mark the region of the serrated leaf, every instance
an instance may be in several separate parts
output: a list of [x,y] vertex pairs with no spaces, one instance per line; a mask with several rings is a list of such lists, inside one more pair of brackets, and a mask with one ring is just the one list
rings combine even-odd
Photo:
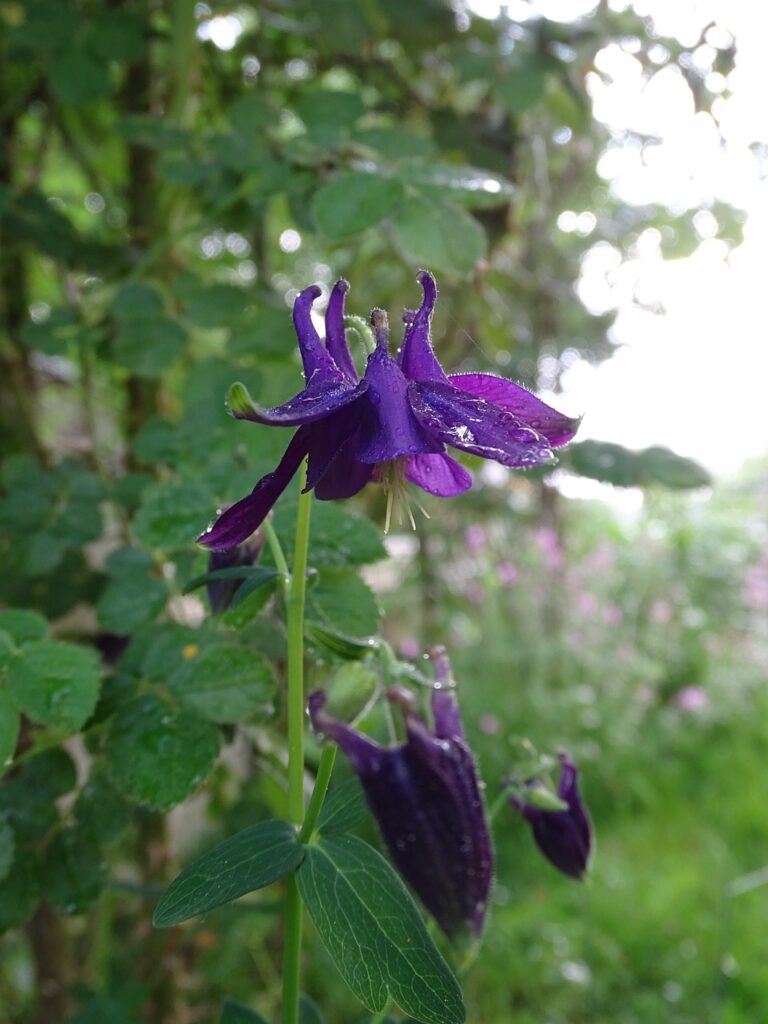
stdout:
[[0,686],[0,776],[6,762],[13,756],[17,743],[20,725],[20,713],[10,695],[5,687]]
[[422,191],[430,191],[456,201],[467,207],[488,208],[507,204],[514,198],[515,190],[513,183],[502,176],[483,169],[467,165],[458,165],[430,160],[410,160],[397,165],[396,176],[404,183],[417,186]]
[[169,596],[166,584],[163,580],[153,576],[138,574],[127,574],[121,577],[111,580],[99,599],[96,609],[99,623],[104,629],[115,634],[124,636],[132,633],[141,625],[155,618],[164,609]]
[[402,185],[397,180],[363,172],[349,172],[336,175],[315,194],[312,203],[312,214],[319,229],[325,237],[331,240],[338,240],[355,235],[379,223],[394,212],[402,200],[403,192]]
[[133,808],[119,792],[112,781],[104,773],[95,773],[88,781],[79,794],[73,809],[79,832],[85,836],[94,844],[105,844],[110,842],[120,834],[130,821],[133,813]]
[[303,859],[305,847],[298,840],[296,829],[286,821],[270,820],[253,825],[222,842],[181,873],[170,885],[159,902],[153,917],[155,927],[167,927],[228,903],[245,894],[269,885],[295,870]]
[[38,863],[34,857],[28,854],[23,857],[17,857],[5,879],[0,882],[0,932],[13,928],[21,927],[33,914],[41,894],[41,887]]
[[390,999],[417,1020],[429,1024],[463,1024],[465,1014],[460,988],[454,976],[429,935],[419,912],[403,884],[384,858],[363,841],[351,836],[321,838],[317,844],[308,846],[297,877],[300,893],[324,945],[350,988],[371,1012],[384,1010]]
[[205,287],[199,288],[186,299],[186,317],[193,325],[204,328],[214,328],[232,325],[240,320],[251,301],[249,293],[243,288],[225,284],[215,284]]
[[231,999],[226,999],[223,1004],[220,1024],[267,1024],[266,1020],[258,1013],[254,1010],[242,1004]]
[[258,715],[262,717],[272,714],[275,682],[271,667],[257,652],[244,647],[221,643],[204,649],[185,661],[169,679],[169,686],[180,701],[210,720],[218,723],[235,722]]
[[[313,566],[345,567],[370,564],[386,557],[386,551],[380,531],[367,519],[349,512],[339,505],[326,502],[315,502],[313,506],[309,554],[309,564]],[[278,505],[274,517],[274,525],[282,544],[290,550],[295,529],[297,505],[295,501],[285,500]]]
[[318,830],[324,835],[330,836],[350,831],[368,819],[370,814],[361,785],[357,779],[353,778],[334,788],[328,793],[318,820]]
[[155,286],[145,282],[133,282],[124,285],[118,290],[112,301],[112,314],[121,322],[144,321],[155,320],[163,316],[163,297]]
[[5,879],[9,873],[15,854],[15,834],[9,823],[0,815],[0,880]]
[[21,609],[6,609],[0,611],[0,628],[9,634],[17,645],[22,645],[34,641],[47,639],[48,633],[48,623],[44,616],[31,610]]
[[186,798],[199,786],[211,769],[219,750],[219,733],[212,724],[189,712],[178,712],[153,694],[134,699],[120,708],[111,722],[107,746],[107,761],[112,778],[124,794],[159,811],[166,811]]
[[307,595],[307,620],[351,638],[373,636],[378,630],[380,611],[375,596],[367,585],[354,572],[332,569],[323,569],[317,582]]
[[75,828],[66,828],[56,834],[46,850],[43,869],[43,880],[45,896],[56,908],[68,914],[81,913],[94,903],[101,890],[101,883],[106,867],[101,856],[100,847],[88,837]]
[[127,320],[121,324],[114,339],[114,356],[117,363],[136,375],[150,378],[159,376],[170,367],[183,352],[186,339],[186,333],[181,325],[169,319],[159,317],[151,320]]
[[201,484],[173,482],[156,485],[145,492],[141,506],[134,521],[134,531],[138,539],[149,548],[174,548],[192,545],[211,519],[214,509],[211,493]]
[[95,708],[101,684],[101,670],[98,655],[91,649],[62,642],[39,641],[23,646],[7,668],[7,683],[10,693],[19,709],[34,721],[57,728],[75,731],[85,723]]
[[460,207],[430,196],[414,196],[405,201],[396,220],[395,227],[399,242],[405,254],[414,264],[461,275],[468,275],[485,255],[487,242],[484,230],[480,223]]

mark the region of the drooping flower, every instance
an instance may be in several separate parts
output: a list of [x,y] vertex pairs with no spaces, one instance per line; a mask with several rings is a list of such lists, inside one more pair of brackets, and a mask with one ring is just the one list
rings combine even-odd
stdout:
[[433,352],[429,327],[437,295],[435,279],[425,270],[418,277],[424,293],[420,309],[404,313],[406,328],[398,359],[390,357],[387,315],[380,309],[370,315],[376,343],[360,380],[344,334],[344,304],[349,285],[342,279],[333,286],[325,318],[325,345],[312,323],[311,306],[320,293],[318,285],[303,290],[294,303],[293,317],[305,374],[305,389],[283,405],[268,410],[254,402],[243,384],[233,384],[227,399],[232,416],[272,426],[298,427],[276,469],[262,478],[251,493],[224,512],[198,540],[211,549],[225,549],[241,542],[260,525],[307,456],[308,460],[307,488],[322,500],[351,497],[372,480],[383,483],[393,494],[410,482],[437,497],[450,497],[465,492],[473,482],[468,470],[446,453],[446,445],[514,468],[548,464],[553,458],[552,450],[573,438],[579,421],[564,416],[512,381],[480,372],[447,376]]
[[[239,546],[220,550],[212,550],[209,556],[207,569],[209,573],[225,569],[232,569],[254,565],[258,558],[264,541],[255,544],[256,538],[252,538],[250,541]],[[233,578],[220,579],[209,580],[206,586],[207,594],[211,610],[215,614],[225,611],[230,605],[243,579]]]
[[388,692],[388,699],[402,709],[406,724],[406,743],[393,748],[385,747],[325,712],[325,694],[319,690],[309,697],[310,718],[316,732],[340,745],[359,777],[368,802],[396,868],[449,938],[454,939],[467,930],[477,936],[481,933],[492,879],[493,863],[491,843],[474,759],[465,741],[447,655],[443,649],[433,651],[437,684],[432,693],[433,730],[429,729],[416,710],[413,695],[399,687]]
[[[578,788],[578,771],[568,754],[560,754],[561,770],[557,793],[560,800],[567,804],[567,809],[557,810],[545,809],[516,795],[511,797],[512,804],[531,826],[535,841],[541,852],[559,871],[580,880],[586,872],[593,844],[592,826]],[[529,790],[541,784],[534,780],[528,782]]]

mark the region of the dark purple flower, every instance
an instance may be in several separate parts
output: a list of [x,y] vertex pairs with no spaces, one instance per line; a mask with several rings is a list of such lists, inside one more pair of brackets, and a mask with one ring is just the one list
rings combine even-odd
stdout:
[[368,358],[363,380],[359,378],[344,335],[344,304],[349,285],[341,279],[333,287],[325,318],[326,339],[324,345],[311,320],[311,306],[321,291],[316,285],[303,290],[295,301],[293,315],[304,369],[305,389],[280,407],[267,409],[254,402],[243,384],[233,384],[227,399],[232,416],[272,426],[298,427],[277,468],[260,480],[252,492],[221,515],[198,540],[211,549],[225,549],[240,543],[259,526],[307,456],[308,486],[322,500],[351,497],[373,479],[396,493],[408,480],[434,496],[451,497],[466,491],[473,482],[468,470],[446,453],[446,445],[512,467],[540,466],[553,460],[553,449],[572,439],[579,422],[560,414],[518,384],[492,375],[479,373],[446,376],[432,349],[430,326],[437,295],[434,277],[422,270],[418,278],[425,295],[418,311],[406,311],[404,340],[396,361],[389,355],[387,314],[374,309],[371,319],[377,345]]
[[441,648],[433,653],[438,687],[432,691],[433,730],[429,729],[417,712],[412,694],[399,688],[389,691],[388,698],[402,709],[406,723],[406,743],[394,748],[387,748],[324,712],[325,694],[320,690],[309,697],[310,716],[315,731],[340,745],[360,779],[369,804],[395,866],[448,937],[453,939],[468,929],[477,936],[481,933],[492,879],[493,863],[491,844],[474,759],[464,739],[457,701],[452,688],[448,658]]
[[[547,859],[560,871],[577,879],[582,879],[587,869],[593,842],[591,822],[580,795],[578,785],[578,771],[568,754],[560,754],[561,772],[557,795],[569,808],[561,810],[544,809],[517,796],[511,798],[512,804],[530,824],[536,844]],[[528,784],[530,788],[536,787],[539,783],[533,781]]]

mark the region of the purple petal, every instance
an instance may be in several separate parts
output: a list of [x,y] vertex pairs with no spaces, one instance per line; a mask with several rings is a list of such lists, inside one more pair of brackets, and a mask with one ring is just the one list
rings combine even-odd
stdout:
[[353,404],[312,425],[306,490],[314,489],[319,500],[347,498],[353,496],[370,480],[372,467],[357,460],[357,451],[360,441],[360,410]]
[[412,382],[409,388],[411,406],[419,423],[432,437],[461,450],[493,460],[510,467],[528,467],[552,462],[553,454],[546,439],[515,416],[481,399],[470,396],[449,384],[433,382]]
[[561,774],[558,787],[558,796],[569,805],[573,823],[581,839],[582,847],[586,852],[588,858],[592,842],[592,827],[578,789],[578,769],[567,754],[560,754]]
[[445,648],[439,645],[430,651],[430,657],[433,664],[436,684],[431,696],[431,702],[435,736],[442,739],[463,738],[464,735],[451,664]]
[[472,486],[472,475],[453,458],[445,454],[427,454],[408,457],[405,464],[405,474],[407,479],[432,495],[440,497],[451,497],[461,494]]
[[197,539],[199,543],[213,550],[222,550],[236,546],[246,540],[261,524],[295,474],[308,450],[308,433],[305,427],[296,432],[276,469],[259,480],[252,492],[227,510]]
[[326,346],[337,367],[349,381],[356,382],[359,378],[357,371],[346,340],[344,321],[344,308],[345,298],[350,286],[346,280],[341,279],[335,283],[330,296],[325,317],[326,335]]
[[447,377],[433,351],[431,339],[431,320],[437,296],[437,288],[435,280],[428,271],[420,271],[417,277],[424,294],[421,306],[416,312],[407,312],[404,316],[406,327],[403,343],[399,355],[398,364],[409,379],[446,381]]
[[348,758],[353,768],[360,776],[362,782],[369,775],[380,771],[385,761],[393,752],[383,747],[368,737],[344,723],[328,715],[324,710],[327,698],[324,691],[319,690],[312,693],[308,699],[308,710],[313,729],[316,733],[337,744]]
[[298,426],[315,422],[352,403],[368,390],[368,384],[363,380],[352,386],[344,380],[328,383],[313,380],[307,388],[282,405],[271,409],[266,408],[255,403],[244,384],[237,382],[230,387],[227,398],[227,405],[233,418],[252,421],[273,426]]
[[384,346],[380,345],[368,358],[364,380],[369,387],[366,405],[366,414],[363,424],[363,440],[358,455],[360,461],[372,464],[389,461],[404,456],[440,452],[443,448],[442,444],[436,442],[418,425],[407,396],[408,383],[402,371],[389,356]]
[[322,342],[312,320],[311,311],[314,301],[322,293],[318,285],[312,285],[301,292],[295,300],[293,310],[293,320],[297,335],[307,385],[316,384],[338,384],[344,381],[344,375]]
[[563,415],[542,401],[525,388],[507,379],[484,373],[452,374],[448,379],[452,385],[472,395],[495,405],[513,414],[548,440],[553,447],[563,445],[572,439],[578,428],[580,420]]

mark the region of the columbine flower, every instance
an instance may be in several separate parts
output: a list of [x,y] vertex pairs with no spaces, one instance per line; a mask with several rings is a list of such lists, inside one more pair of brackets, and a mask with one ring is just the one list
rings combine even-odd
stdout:
[[[248,543],[236,547],[211,551],[208,561],[207,571],[210,572],[253,565],[257,560],[264,542],[255,543],[255,538]],[[216,615],[228,609],[243,579],[225,579],[211,580],[207,583],[206,588],[211,611]]]
[[[544,809],[517,796],[511,798],[512,804],[530,824],[536,844],[547,859],[561,872],[578,879],[582,878],[587,869],[593,842],[591,823],[578,789],[578,771],[568,755],[560,754],[561,772],[557,793],[560,800],[567,804],[567,809],[559,810]],[[541,784],[533,781],[528,784],[531,789]]]
[[420,309],[404,313],[406,329],[397,361],[389,355],[387,314],[374,309],[371,319],[377,346],[368,358],[363,380],[359,378],[344,335],[344,303],[349,284],[341,279],[333,287],[325,318],[326,337],[324,346],[311,320],[311,306],[320,293],[318,285],[303,290],[295,301],[293,314],[307,387],[284,405],[269,410],[255,403],[242,383],[233,385],[227,400],[232,416],[272,426],[298,427],[277,468],[259,481],[252,492],[229,509],[198,539],[211,549],[224,549],[240,543],[259,526],[307,456],[308,486],[322,500],[352,497],[372,479],[383,483],[391,495],[397,495],[409,481],[436,497],[454,497],[472,485],[471,474],[446,452],[446,445],[514,468],[546,464],[553,459],[552,449],[572,439],[579,422],[560,414],[519,385],[494,375],[475,373],[447,376],[433,352],[429,328],[437,294],[435,279],[424,270],[418,275],[424,294]]
[[492,877],[492,851],[475,763],[464,737],[447,655],[443,649],[433,651],[438,688],[432,691],[433,730],[429,729],[416,711],[413,695],[399,687],[389,692],[387,697],[401,708],[406,721],[406,743],[391,749],[383,746],[324,712],[325,694],[320,690],[309,697],[310,716],[315,731],[340,745],[358,775],[394,864],[449,938],[455,938],[468,927],[477,936],[482,929]]

